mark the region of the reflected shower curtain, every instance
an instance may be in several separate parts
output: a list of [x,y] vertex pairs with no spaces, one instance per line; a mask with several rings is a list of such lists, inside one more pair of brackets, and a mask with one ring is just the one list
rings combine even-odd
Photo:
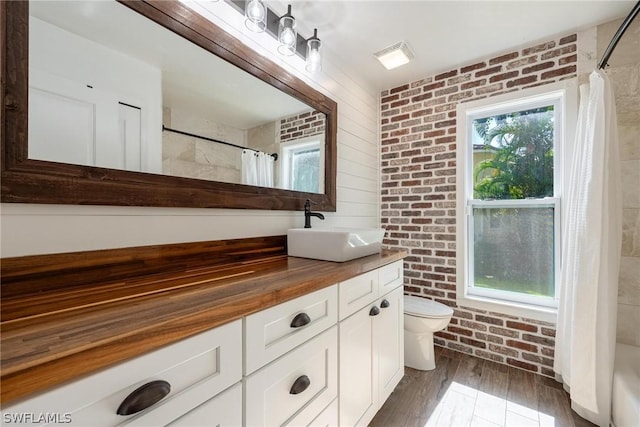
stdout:
[[564,206],[566,214],[563,229],[561,281],[562,285],[556,337],[554,371],[569,390],[573,409],[583,417],[600,426],[608,426],[610,420],[611,388],[615,350],[618,277],[621,246],[621,205],[618,144],[615,105],[610,83],[606,75],[598,70],[590,75],[590,84],[580,86],[581,98],[576,141]]
[[271,155],[261,152],[257,152],[249,150],[243,150],[242,154],[241,163],[242,184],[266,187],[274,187],[274,159]]

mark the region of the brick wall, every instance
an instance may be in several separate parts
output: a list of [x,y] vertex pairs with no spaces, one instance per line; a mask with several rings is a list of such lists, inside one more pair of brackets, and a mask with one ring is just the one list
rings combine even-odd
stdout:
[[281,120],[280,125],[280,142],[282,143],[308,137],[324,133],[325,127],[325,118],[324,114],[318,111],[309,111],[304,113]]
[[404,263],[405,292],[433,299],[454,308],[454,315],[447,329],[436,334],[435,343],[451,349],[553,377],[555,324],[460,307],[456,303],[456,106],[460,103],[541,85],[576,76],[577,51],[576,34],[565,37],[517,50],[384,91],[381,95],[381,224],[388,230],[385,241],[386,247],[406,249],[409,254]]

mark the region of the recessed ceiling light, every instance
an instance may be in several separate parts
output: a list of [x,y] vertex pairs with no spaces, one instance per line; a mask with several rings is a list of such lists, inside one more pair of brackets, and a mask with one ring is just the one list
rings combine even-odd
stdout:
[[399,42],[378,52],[374,53],[374,55],[382,64],[386,69],[390,70],[405,64],[414,58],[414,54],[413,53],[405,42]]

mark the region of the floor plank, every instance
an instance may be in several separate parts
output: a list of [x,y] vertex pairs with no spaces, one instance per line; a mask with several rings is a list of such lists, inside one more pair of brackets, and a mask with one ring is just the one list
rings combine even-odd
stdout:
[[571,410],[568,396],[560,384],[549,378],[544,378],[526,371],[445,349],[435,347],[436,369],[429,371],[420,371],[405,367],[405,376],[369,425],[373,427],[533,427],[595,427]]

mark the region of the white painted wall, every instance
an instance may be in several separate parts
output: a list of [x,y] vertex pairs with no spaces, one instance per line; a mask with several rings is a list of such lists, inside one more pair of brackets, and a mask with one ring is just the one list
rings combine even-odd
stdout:
[[[183,242],[212,240],[286,234],[287,228],[303,226],[302,212],[213,209],[78,206],[1,204],[1,256],[3,257]],[[245,28],[242,16],[223,1],[208,4],[213,11],[209,17],[217,24],[252,48],[338,102],[337,212],[325,215],[326,221],[314,221],[314,226],[375,226],[379,225],[378,94],[376,88],[365,86],[359,78],[361,71],[345,70],[331,58],[332,45],[324,48],[323,71],[313,76],[308,75],[300,58],[282,58],[276,53],[275,42],[268,34],[252,34]]]
[[[83,89],[87,94],[85,100],[91,99],[96,116],[95,127],[96,135],[95,160],[97,166],[124,168],[124,154],[118,150],[116,142],[119,138],[118,117],[118,101],[141,108],[141,118],[142,169],[156,174],[162,170],[162,147],[160,142],[162,121],[162,76],[159,68],[87,39],[31,16],[29,22],[30,37],[29,44],[30,84],[47,77],[46,81],[40,85],[40,89],[51,90],[55,93],[69,95]],[[72,92],[69,87],[75,88]]]

